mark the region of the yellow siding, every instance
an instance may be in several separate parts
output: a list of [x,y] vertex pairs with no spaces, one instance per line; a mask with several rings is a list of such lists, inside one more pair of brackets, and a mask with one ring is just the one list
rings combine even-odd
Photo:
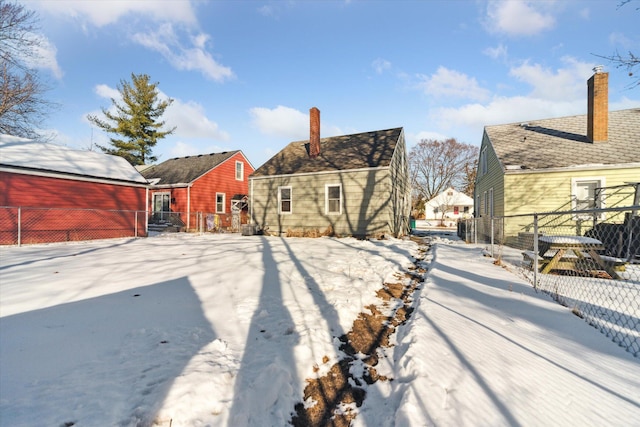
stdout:
[[[604,177],[606,187],[618,186],[631,181],[638,181],[640,177],[640,168],[628,168],[626,169],[607,169],[583,171],[570,171],[535,173],[526,174],[522,173],[506,174],[505,179],[505,187],[507,196],[505,202],[506,209],[504,214],[511,215],[539,212],[564,211],[572,209],[572,178]],[[620,196],[615,194],[613,190],[605,190],[606,207],[620,204]],[[630,205],[632,200],[625,204]]]

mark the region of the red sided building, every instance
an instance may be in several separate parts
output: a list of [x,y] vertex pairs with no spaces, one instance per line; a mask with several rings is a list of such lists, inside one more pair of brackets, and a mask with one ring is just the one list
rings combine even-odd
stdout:
[[146,218],[147,180],[123,158],[96,152],[74,150],[63,146],[4,135],[0,135],[0,244],[42,243],[124,237],[146,235]]
[[248,177],[255,169],[240,150],[232,151],[174,158],[143,170],[142,175],[150,182],[149,201],[149,211],[152,212],[150,224],[168,224],[189,230],[197,230],[201,225],[205,229],[238,230],[241,224],[247,223]]

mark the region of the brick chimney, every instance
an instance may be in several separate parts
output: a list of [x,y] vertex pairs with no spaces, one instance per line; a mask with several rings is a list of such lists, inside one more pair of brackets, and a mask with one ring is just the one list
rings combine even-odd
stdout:
[[605,142],[608,140],[608,73],[602,71],[602,66],[597,66],[593,69],[595,74],[587,81],[588,91],[587,134],[587,140],[592,143]]
[[310,109],[310,131],[309,150],[309,154],[310,158],[315,158],[319,155],[321,150],[320,143],[320,112],[318,108],[314,107]]

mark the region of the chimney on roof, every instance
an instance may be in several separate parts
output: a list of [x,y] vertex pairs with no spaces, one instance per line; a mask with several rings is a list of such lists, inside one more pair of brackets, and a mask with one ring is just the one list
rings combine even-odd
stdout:
[[315,158],[319,155],[321,150],[320,143],[320,112],[318,108],[314,107],[310,109],[310,131],[309,150],[309,154],[310,158]]
[[597,66],[593,69],[594,75],[587,81],[588,91],[587,133],[587,140],[592,143],[605,142],[608,140],[608,72],[602,72],[602,66]]

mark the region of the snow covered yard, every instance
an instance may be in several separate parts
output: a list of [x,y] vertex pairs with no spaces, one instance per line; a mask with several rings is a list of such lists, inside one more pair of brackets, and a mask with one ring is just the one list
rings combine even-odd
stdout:
[[[412,266],[420,252],[417,244],[409,240],[302,239],[252,236],[176,234],[143,239],[0,248],[0,426],[66,425],[89,426],[287,426],[308,379],[323,375],[342,357],[336,337],[343,336],[366,306],[376,303],[376,291]],[[357,411],[356,426],[473,425],[630,425],[640,418],[640,362],[546,295],[536,294],[526,282],[482,256],[482,248],[439,238],[423,263],[429,267],[425,282],[414,295],[413,315],[392,339],[394,346],[380,351],[377,373],[393,379],[363,386],[367,398]]]

